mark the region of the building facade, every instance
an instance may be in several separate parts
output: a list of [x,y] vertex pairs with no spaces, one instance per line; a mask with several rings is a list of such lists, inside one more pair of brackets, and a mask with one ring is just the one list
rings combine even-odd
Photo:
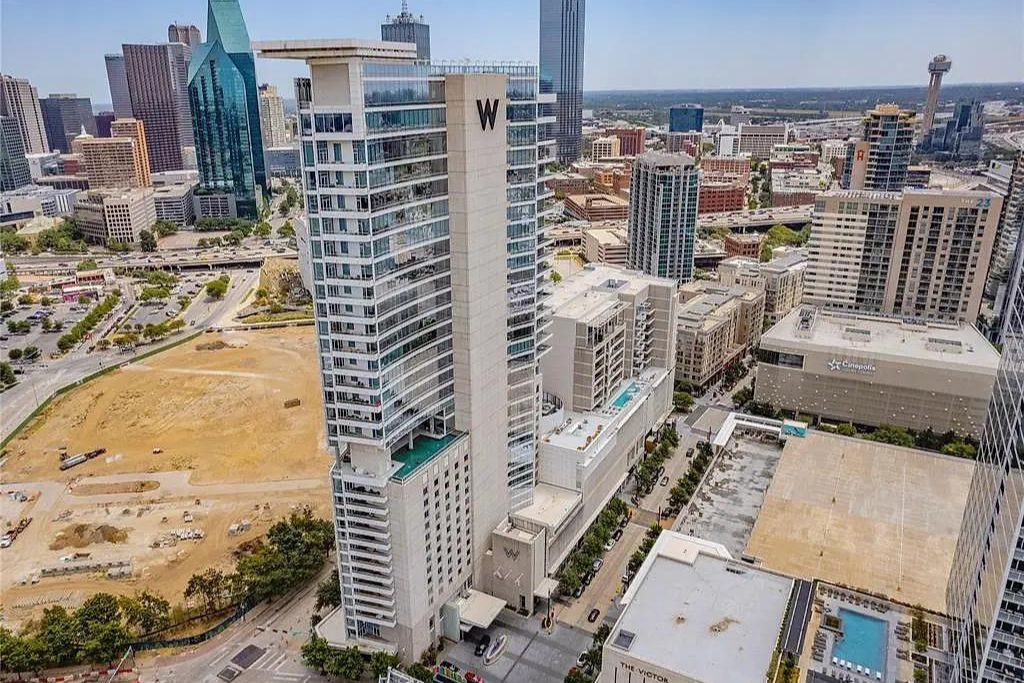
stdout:
[[159,187],[154,190],[154,204],[156,220],[168,221],[182,226],[191,225],[195,220],[193,186],[189,184],[176,184]]
[[26,154],[37,154],[51,152],[36,88],[26,79],[0,74],[2,85],[0,92],[0,115],[13,118],[17,123],[22,139],[22,144]]
[[742,210],[746,205],[746,194],[747,184],[739,179],[722,179],[705,177],[700,180],[698,210],[699,214]]
[[144,187],[152,185],[152,180],[146,136],[143,122],[133,118],[119,118],[111,123],[111,137],[130,138],[134,144],[135,165],[138,169],[139,186]]
[[988,192],[966,191],[909,190],[902,193],[854,191],[831,191],[818,195],[812,215],[812,230],[808,245],[809,261],[805,285],[807,302],[819,306],[868,313],[879,313],[939,319],[973,321],[977,319],[1003,198]]
[[607,134],[618,138],[620,145],[620,154],[623,156],[636,156],[642,154],[646,151],[646,128],[640,127],[628,127],[626,128],[611,128],[606,131]]
[[135,141],[128,137],[112,137],[108,138],[93,138],[82,144],[82,156],[91,189],[108,188],[130,188],[147,186],[146,179],[140,160],[140,150],[136,149]]
[[564,201],[564,210],[567,215],[573,218],[591,222],[607,220],[623,220],[628,217],[629,205],[627,201],[612,195],[602,194],[584,194],[580,195],[568,195]]
[[698,104],[682,104],[670,107],[669,112],[669,132],[681,132],[702,131],[703,127],[704,111],[703,107]]
[[[343,605],[319,629],[339,642],[396,652],[411,660],[443,633],[456,638],[473,605],[493,602],[469,586],[481,583],[482,562],[492,531],[513,511],[531,504],[535,480],[536,426],[540,408],[538,358],[547,349],[548,325],[538,305],[548,292],[543,223],[556,205],[544,182],[554,143],[549,125],[537,120],[538,75],[535,67],[519,65],[422,65],[411,45],[341,40],[256,44],[261,56],[309,60],[310,77],[297,80],[304,187],[307,197],[311,270],[324,384],[328,447],[337,459],[333,474]],[[457,505],[439,506],[457,484]]]
[[903,190],[906,184],[907,170],[912,156],[915,119],[915,112],[902,110],[896,104],[883,104],[868,112],[864,120],[861,139],[848,145],[840,184],[843,189],[895,192]]
[[238,0],[209,0],[207,41],[197,48],[189,68],[188,91],[190,101],[200,182],[205,190],[232,194],[240,217],[256,218],[263,203],[263,194],[268,191],[254,60],[247,31]]
[[139,188],[128,190],[115,189],[107,190],[90,190],[79,197],[75,205],[74,215],[77,223],[88,240],[105,245],[115,241],[125,244],[134,244],[139,242],[141,231],[151,229],[156,220],[153,192],[152,188]]
[[97,132],[90,99],[72,94],[52,94],[48,97],[39,100],[47,136],[51,150],[57,150],[68,154],[71,150],[71,140],[82,132],[95,136]]
[[5,116],[0,116],[0,191],[7,192],[29,184],[33,181],[28,161],[25,154],[20,129],[17,122],[13,117]]
[[1021,623],[1024,612],[1024,427],[1024,372],[1024,274],[1024,245],[1018,248],[1001,337],[1002,354],[970,490],[947,592],[947,608],[954,621],[952,644],[953,660],[951,680],[955,683],[1009,683],[1024,679],[1024,634]]
[[966,323],[907,321],[891,317],[831,312],[804,305],[791,312],[760,338],[755,400],[832,422],[845,422],[873,427],[888,423],[920,431],[930,429],[940,434],[948,430],[977,438],[981,433],[1000,355],[976,328]]
[[1012,278],[1010,267],[1013,263],[1018,242],[1024,226],[1024,149],[1015,156],[1009,169],[1007,186],[999,221],[999,225],[991,260],[986,288],[988,295],[1001,301],[1000,291],[1004,294]]
[[194,25],[173,23],[168,26],[168,43],[182,43],[189,46],[194,49],[202,42],[200,29]]
[[115,117],[132,117],[132,107],[128,84],[124,58],[121,53],[104,55],[108,86]]
[[588,229],[583,231],[582,242],[584,250],[584,256],[589,263],[599,263],[623,267],[626,266],[628,253],[627,232],[623,221],[621,227],[604,227]]
[[758,257],[731,257],[724,260],[718,265],[719,282],[725,286],[739,286],[763,290],[765,294],[764,328],[768,329],[778,322],[801,303],[804,293],[804,277],[807,265],[807,257],[802,252],[792,252],[762,263]]
[[122,48],[133,117],[143,122],[152,173],[185,168],[183,149],[194,144],[188,96],[188,65],[192,49],[181,43],[165,44],[123,44]]
[[738,137],[738,153],[745,154],[762,159],[768,159],[775,145],[788,143],[788,124],[766,124],[760,125],[747,123],[739,126]]
[[629,267],[659,277],[668,277],[683,283],[692,279],[698,203],[699,173],[692,158],[685,155],[649,153],[638,157],[633,167],[631,183],[629,223]]
[[582,122],[585,20],[585,0],[541,0],[539,29],[541,93],[555,93],[556,136],[559,162],[570,163],[579,159],[582,151]]
[[262,83],[259,87],[260,124],[264,145],[269,148],[286,146],[290,140],[285,121],[283,99],[278,94],[277,86]]
[[621,146],[620,139],[616,136],[604,136],[594,139],[591,145],[591,157],[594,161],[604,158],[621,157]]
[[393,17],[388,16],[386,21],[381,24],[381,37],[382,41],[412,43],[416,45],[417,59],[429,61],[431,57],[430,46],[430,28],[421,14],[418,18],[409,11],[407,0],[403,0],[401,11],[397,16]]
[[676,365],[676,379],[687,381],[702,389],[717,381],[726,367],[740,359],[756,345],[764,327],[765,294],[763,290],[739,286],[726,286],[710,281],[696,280],[680,287],[680,304],[677,317],[678,343]]

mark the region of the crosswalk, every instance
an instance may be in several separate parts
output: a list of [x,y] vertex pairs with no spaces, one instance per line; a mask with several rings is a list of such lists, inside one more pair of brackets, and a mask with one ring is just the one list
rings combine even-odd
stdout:
[[290,670],[296,667],[302,668],[301,663],[292,661],[291,653],[269,649],[248,669],[269,673],[273,681],[302,683],[310,681],[312,677],[307,670],[296,671]]

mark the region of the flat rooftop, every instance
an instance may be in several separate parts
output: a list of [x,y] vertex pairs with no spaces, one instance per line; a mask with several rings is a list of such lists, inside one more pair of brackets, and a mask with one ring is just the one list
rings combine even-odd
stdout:
[[533,490],[533,502],[528,506],[513,513],[514,517],[525,519],[552,529],[556,528],[569,516],[571,512],[581,504],[582,498],[579,492],[544,483],[538,483]]
[[805,438],[788,438],[745,552],[761,559],[765,567],[803,578],[818,578],[885,595],[906,604],[919,604],[932,611],[945,612],[945,592],[974,467],[972,461],[860,439],[810,431]]
[[611,318],[626,305],[613,292],[605,291],[587,291],[573,299],[563,303],[555,311],[555,316],[593,325],[599,325]]
[[402,481],[412,474],[421,466],[432,460],[454,443],[466,435],[459,433],[451,433],[437,439],[423,435],[415,436],[411,449],[407,446],[392,454],[391,459],[396,462],[401,463],[401,467],[391,476],[395,479]]
[[641,272],[607,264],[588,264],[572,275],[562,280],[554,290],[545,303],[556,313],[562,305],[591,290],[614,292],[618,294],[637,295],[650,285],[659,285],[675,289],[676,285],[674,280],[650,276]]
[[[606,645],[625,653],[628,658],[641,661],[703,683],[748,683],[765,680],[781,630],[793,583],[791,579],[703,551],[679,557],[659,552],[656,546],[651,555],[646,573],[635,581],[632,594]],[[661,538],[680,537],[665,531]]]
[[999,354],[988,340],[972,325],[931,321],[908,322],[895,318],[828,311],[802,305],[794,310],[761,336],[761,347],[766,348],[800,348],[832,354],[848,351],[861,355],[868,353],[877,358],[936,367],[958,366],[962,369],[981,370],[994,375],[999,363]]
[[586,235],[591,236],[599,243],[606,246],[617,246],[626,247],[627,234],[622,228],[598,228],[594,229],[586,230]]
[[567,196],[566,200],[577,204],[578,206],[597,209],[605,208],[609,209],[614,208],[628,208],[628,202],[616,196],[599,193],[591,194],[576,194]]

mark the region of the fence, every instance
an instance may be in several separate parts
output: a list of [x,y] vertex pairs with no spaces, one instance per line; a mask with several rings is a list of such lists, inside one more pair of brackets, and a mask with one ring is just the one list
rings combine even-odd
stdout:
[[132,648],[136,651],[141,651],[164,648],[184,647],[204,642],[216,636],[241,618],[250,610],[252,605],[243,604],[237,606],[235,610],[225,619],[206,631],[194,635],[174,639],[158,640],[146,640],[133,643]]

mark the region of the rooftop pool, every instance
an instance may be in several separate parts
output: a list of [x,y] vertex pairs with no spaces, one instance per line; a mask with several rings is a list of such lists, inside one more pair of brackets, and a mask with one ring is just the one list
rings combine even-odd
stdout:
[[851,610],[840,608],[838,612],[842,621],[843,635],[836,643],[832,651],[833,656],[870,669],[874,678],[874,672],[881,672],[885,677],[888,639],[888,622]]
[[639,388],[636,382],[631,382],[629,386],[613,401],[612,406],[619,409],[625,407],[639,390]]

